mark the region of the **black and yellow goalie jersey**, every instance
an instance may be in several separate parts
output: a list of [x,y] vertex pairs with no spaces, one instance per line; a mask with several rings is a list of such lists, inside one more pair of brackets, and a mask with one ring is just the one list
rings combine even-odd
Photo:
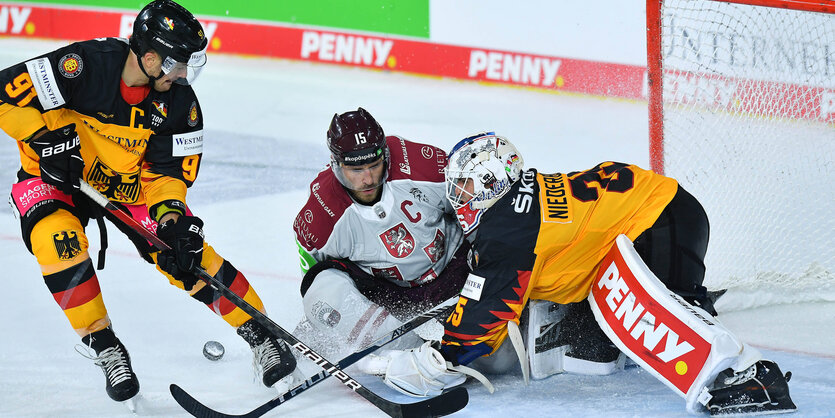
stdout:
[[587,171],[567,173],[543,174],[533,169],[525,171],[509,192],[484,213],[476,233],[469,261],[473,270],[468,281],[474,281],[472,289],[479,289],[472,298],[462,297],[455,311],[447,320],[444,340],[445,348],[463,354],[471,350],[485,355],[496,349],[507,336],[507,321],[517,322],[528,299],[541,299],[563,304],[581,301],[588,296],[594,276],[603,258],[619,234],[623,233],[633,240],[652,225],[677,192],[677,181],[631,165],[606,161]]
[[22,170],[30,176],[39,176],[38,157],[25,142],[44,126],[50,131],[74,122],[81,141],[80,151],[85,164],[83,178],[113,201],[129,204],[154,204],[171,199],[185,202],[186,189],[196,179],[202,153],[202,113],[192,87],[174,84],[168,92],[158,92],[153,89],[140,103],[131,106],[121,97],[120,88],[122,71],[130,55],[127,40],[116,38],[102,38],[73,44],[0,71],[0,128],[18,141]]

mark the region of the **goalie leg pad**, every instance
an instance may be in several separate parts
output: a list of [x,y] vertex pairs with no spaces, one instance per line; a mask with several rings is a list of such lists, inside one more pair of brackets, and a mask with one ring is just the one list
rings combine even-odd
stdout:
[[688,411],[696,413],[703,409],[699,397],[723,369],[743,370],[761,358],[758,351],[742,343],[724,327],[702,309],[694,307],[666,288],[652,273],[635,251],[630,240],[625,235],[621,235],[601,263],[592,286],[589,302],[596,319],[605,333],[619,349],[677,393],[685,398]]
[[525,343],[531,375],[534,380],[544,379],[554,374],[566,372],[587,375],[607,375],[623,369],[625,358],[599,327],[587,303],[558,304],[542,300],[530,300],[523,317]]
[[388,310],[370,301],[360,293],[348,273],[335,269],[328,269],[319,273],[303,297],[303,305],[305,314],[310,326],[319,334],[329,340],[339,342],[337,352],[344,350],[355,351],[373,341],[385,332],[397,328],[402,322],[390,314]]

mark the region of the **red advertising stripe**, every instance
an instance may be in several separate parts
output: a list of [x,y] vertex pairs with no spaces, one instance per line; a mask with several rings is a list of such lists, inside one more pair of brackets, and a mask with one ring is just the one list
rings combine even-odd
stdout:
[[[416,40],[312,29],[257,22],[200,18],[210,39],[210,51],[291,59],[360,67],[373,68],[427,75],[580,93],[641,99],[644,67],[563,58],[540,55],[448,45]],[[0,23],[0,35],[80,40],[106,36],[128,36],[136,12],[101,11],[0,3],[0,17],[5,17],[7,24]]]
[[604,259],[592,290],[592,295],[606,321],[618,337],[634,355],[636,355],[683,394],[687,393],[705,364],[711,349],[710,344],[647,293],[632,274],[615,245]]
[[[122,13],[107,11],[32,6],[17,4],[0,3],[0,35],[77,40],[92,39],[97,37],[118,36]],[[133,13],[134,18],[137,13]]]
[[[516,52],[442,44],[419,40],[291,26],[261,22],[210,18],[200,18],[210,42],[208,51],[290,59],[386,70],[575,93],[644,100],[646,67]],[[0,2],[0,35],[77,40],[108,36],[128,37],[136,12],[33,6]],[[835,122],[835,92],[831,89],[765,82],[758,82],[768,88],[780,87],[786,103],[767,115]],[[735,91],[735,100],[725,106],[735,106],[745,112],[750,108],[761,109],[757,100],[763,96],[750,89]],[[682,91],[686,91],[688,77],[677,81]],[[733,80],[717,80],[726,84]],[[717,89],[728,87],[720,84]]]
[[708,74],[669,70],[664,73],[665,103],[722,110],[759,116],[819,121],[829,123],[835,122],[835,90],[787,83],[726,77]]

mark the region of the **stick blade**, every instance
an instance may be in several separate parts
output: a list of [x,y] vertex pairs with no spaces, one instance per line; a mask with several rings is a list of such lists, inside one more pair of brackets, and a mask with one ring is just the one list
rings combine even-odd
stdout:
[[171,384],[169,387],[170,392],[177,403],[186,411],[195,417],[206,418],[220,418],[241,417],[245,417],[250,415],[229,415],[214,410],[204,405],[197,400],[176,384]]
[[446,416],[461,410],[468,404],[469,398],[467,389],[462,387],[457,387],[433,398],[414,403],[406,404],[401,405],[402,418],[412,418],[435,417]]

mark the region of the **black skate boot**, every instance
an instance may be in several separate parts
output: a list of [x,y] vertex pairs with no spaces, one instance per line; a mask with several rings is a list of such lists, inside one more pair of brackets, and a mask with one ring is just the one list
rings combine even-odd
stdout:
[[775,413],[792,412],[797,409],[790,397],[787,383],[790,379],[791,371],[783,375],[776,363],[765,360],[761,360],[740,373],[734,373],[732,369],[727,369],[720,373],[709,392],[712,397],[706,405],[712,415],[734,414]]
[[265,386],[271,387],[278,381],[286,376],[290,375],[296,368],[296,360],[289,350],[289,347],[283,342],[270,335],[268,331],[254,320],[251,319],[237,329],[237,333],[251,346],[254,354],[254,362],[256,369],[263,371],[263,382]]
[[133,397],[139,392],[139,383],[137,377],[132,369],[129,355],[125,347],[112,331],[111,326],[102,330],[92,333],[82,338],[82,341],[86,347],[92,348],[95,352],[96,356],[80,353],[86,357],[93,360],[96,365],[101,367],[106,377],[106,392],[114,401],[123,402]]

